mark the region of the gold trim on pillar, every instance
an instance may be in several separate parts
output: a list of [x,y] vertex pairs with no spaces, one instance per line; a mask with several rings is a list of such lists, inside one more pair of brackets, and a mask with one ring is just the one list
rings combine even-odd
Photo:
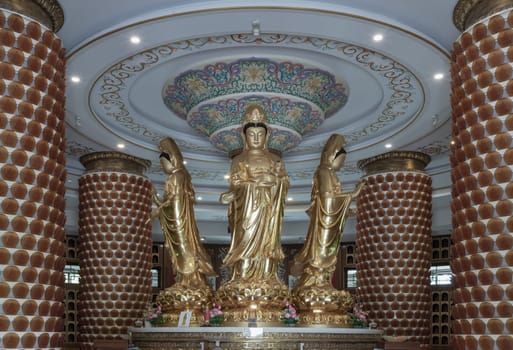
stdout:
[[364,171],[366,175],[382,172],[386,172],[406,170],[423,171],[431,160],[430,156],[421,152],[409,151],[392,151],[362,160],[358,161],[357,165],[360,170]]
[[456,27],[462,32],[482,19],[509,8],[513,7],[513,0],[459,0],[453,12],[453,21]]
[[150,161],[119,152],[111,151],[107,151],[103,152],[95,152],[82,156],[79,160],[86,169],[86,172],[105,171],[111,171],[133,173],[133,174],[144,175],[144,173],[151,165]]
[[0,0],[0,8],[10,10],[32,18],[49,28],[56,33],[63,26],[64,20],[64,13],[62,8],[57,0]]

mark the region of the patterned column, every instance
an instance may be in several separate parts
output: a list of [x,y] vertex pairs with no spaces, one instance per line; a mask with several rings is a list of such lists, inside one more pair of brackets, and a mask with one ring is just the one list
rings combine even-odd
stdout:
[[64,147],[64,50],[54,32],[62,26],[63,13],[57,1],[14,1],[0,1],[0,237],[0,348],[59,348],[63,343],[63,312],[65,252],[64,234],[65,214],[65,181],[66,177]]
[[459,1],[454,12],[454,22],[463,33],[453,46],[452,61],[452,126],[451,159],[453,232],[452,237],[452,268],[455,275],[453,321],[454,342],[458,349],[513,349],[513,189],[512,176],[513,156],[512,141],[513,119],[513,81],[512,77],[513,43],[513,1],[489,1]]
[[133,327],[136,320],[141,319],[151,300],[151,256],[152,250],[151,223],[146,222],[151,212],[152,200],[152,184],[143,174],[150,165],[148,161],[117,152],[97,152],[83,156],[80,160],[86,169],[86,173],[79,179],[79,217],[80,299],[78,303],[79,342],[81,349],[92,349],[94,340],[115,339],[127,334],[128,327]]
[[363,178],[368,184],[361,193],[357,202],[357,230],[356,249],[357,271],[357,296],[370,318],[389,336],[408,336],[410,340],[419,342],[424,349],[430,346],[431,301],[430,284],[431,249],[431,178],[423,171],[431,158],[421,152],[390,152],[360,161],[357,166],[367,174]]

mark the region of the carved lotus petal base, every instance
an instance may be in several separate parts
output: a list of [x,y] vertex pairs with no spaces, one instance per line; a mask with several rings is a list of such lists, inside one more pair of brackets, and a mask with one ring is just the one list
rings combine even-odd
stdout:
[[175,284],[174,286],[162,290],[158,296],[156,301],[162,308],[164,314],[172,314],[176,313],[180,314],[181,311],[190,310],[196,311],[197,309],[200,314],[204,306],[211,302],[213,296],[213,292],[209,286],[205,286],[204,288],[195,289],[189,288],[179,284]]
[[[163,321],[162,326],[167,327],[177,327],[179,322],[180,316],[181,311],[173,311],[168,313],[163,313]],[[196,309],[190,311],[192,312],[189,325],[192,326],[200,326],[205,323],[203,314],[200,310]]]
[[291,297],[290,292],[287,286],[277,280],[272,279],[261,281],[247,281],[243,280],[231,281],[219,288],[216,293],[216,303],[222,305],[225,318],[225,325],[247,324],[249,319],[253,319],[258,323],[263,323],[269,326],[274,325],[280,325],[280,318],[281,312],[286,303],[291,301]]
[[302,316],[304,312],[345,314],[351,310],[353,303],[353,299],[350,293],[344,290],[337,290],[332,285],[315,286],[305,286],[294,289],[293,294],[296,305],[300,311]]
[[351,328],[350,321],[350,317],[344,312],[339,311],[335,312],[319,312],[308,311],[304,312],[300,312],[300,321],[297,325],[300,327],[308,326],[309,327],[330,327],[347,328]]

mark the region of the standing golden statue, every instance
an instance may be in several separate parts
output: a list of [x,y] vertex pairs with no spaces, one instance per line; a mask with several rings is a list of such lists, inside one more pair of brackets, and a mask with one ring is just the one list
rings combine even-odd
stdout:
[[313,324],[336,324],[344,326],[346,322],[345,315],[339,314],[342,310],[350,308],[352,301],[349,292],[336,290],[333,286],[331,281],[336,267],[337,258],[343,229],[348,215],[351,202],[359,194],[365,183],[361,182],[357,184],[356,189],[352,192],[344,193],[339,179],[336,172],[341,169],[346,159],[345,140],[342,135],[332,134],[328,140],[322,152],[320,163],[314,175],[311,196],[311,204],[308,210],[310,221],[306,240],[304,245],[293,260],[291,269],[292,273],[300,276],[293,292],[302,314],[302,322]]
[[175,284],[161,292],[156,301],[162,305],[165,323],[172,325],[178,321],[180,311],[189,310],[194,311],[192,323],[202,323],[202,306],[208,304],[213,294],[205,275],[216,275],[209,258],[201,243],[194,213],[195,194],[193,189],[190,175],[183,163],[183,156],[172,138],[165,138],[160,142],[159,147],[161,152],[160,159],[161,167],[168,176],[164,187],[163,200],[159,199],[157,193],[153,192],[153,199],[158,207],[151,216],[159,218],[165,239],[165,245],[169,253],[175,278]]
[[277,273],[279,263],[284,257],[281,245],[281,232],[285,200],[289,182],[285,168],[279,157],[267,149],[269,133],[263,109],[257,105],[251,105],[245,112],[242,124],[242,134],[244,145],[242,152],[233,158],[230,173],[230,190],[222,194],[219,200],[224,204],[229,204],[228,214],[230,231],[232,236],[230,248],[224,260],[224,264],[232,268],[232,279],[217,291],[218,302],[224,306],[226,321],[239,322],[247,322],[247,317],[255,317],[257,321],[272,322],[279,320],[279,313],[289,296],[288,288],[279,279]]

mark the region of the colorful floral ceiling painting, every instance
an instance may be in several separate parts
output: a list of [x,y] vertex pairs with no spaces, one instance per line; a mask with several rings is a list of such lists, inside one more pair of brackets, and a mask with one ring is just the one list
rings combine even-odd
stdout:
[[295,147],[300,143],[304,134],[312,131],[319,127],[325,118],[329,118],[346,104],[348,97],[348,88],[341,79],[324,70],[309,68],[300,63],[272,61],[268,59],[248,58],[229,63],[221,62],[204,66],[202,69],[191,70],[169,80],[163,89],[163,101],[173,113],[187,121],[189,125],[203,135],[208,136],[212,144],[219,149],[231,153],[242,147],[240,135],[240,125],[243,113],[248,105],[258,103],[264,108],[271,128],[270,148],[282,152]]

